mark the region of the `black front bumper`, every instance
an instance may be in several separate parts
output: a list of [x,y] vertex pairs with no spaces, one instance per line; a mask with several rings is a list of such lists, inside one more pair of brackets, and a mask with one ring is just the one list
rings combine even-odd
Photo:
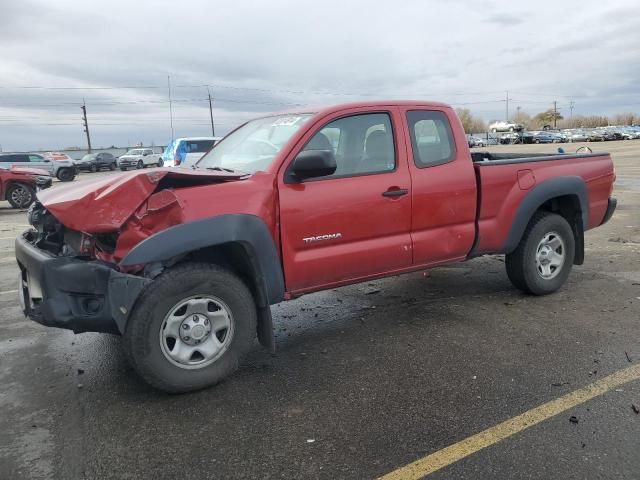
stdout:
[[34,231],[27,231],[16,239],[15,246],[16,259],[20,268],[19,289],[23,310],[26,316],[43,325],[48,326],[69,329],[77,333],[90,331],[120,334],[124,332],[129,314],[140,292],[152,280],[119,272],[102,262],[75,257],[58,257],[36,247],[30,243]]
[[608,198],[608,206],[602,221],[601,224],[602,225],[609,221],[610,219],[613,215],[617,206],[617,199],[613,197]]

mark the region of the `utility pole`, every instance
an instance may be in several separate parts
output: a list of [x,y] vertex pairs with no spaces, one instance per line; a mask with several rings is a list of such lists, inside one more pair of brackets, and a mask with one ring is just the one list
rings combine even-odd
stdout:
[[168,86],[169,110],[170,116],[171,137],[171,141],[173,141],[174,137],[173,119],[172,112],[172,105],[171,88],[170,77],[168,74],[167,78]]
[[212,98],[209,90],[209,86],[207,86],[208,95],[209,107],[211,124],[212,132],[212,136],[216,137],[215,136],[215,132],[213,116],[212,109]]
[[572,113],[575,106],[575,102],[574,101],[570,101],[569,107],[570,109],[570,118],[572,118]]
[[554,114],[553,118],[554,122],[554,129],[556,128],[557,124],[557,101],[554,101]]
[[506,94],[506,114],[505,121],[508,122],[509,120],[509,94],[507,89]]
[[91,144],[89,128],[87,118],[86,109],[86,105],[84,99],[83,100],[83,104],[81,108],[83,112],[83,116],[84,132],[86,133],[88,148],[88,153],[91,153],[92,149]]

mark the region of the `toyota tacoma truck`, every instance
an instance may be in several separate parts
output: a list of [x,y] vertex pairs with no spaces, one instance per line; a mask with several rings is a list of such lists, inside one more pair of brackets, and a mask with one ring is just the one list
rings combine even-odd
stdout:
[[270,305],[313,292],[493,254],[505,254],[506,273],[516,288],[533,295],[551,294],[562,286],[574,265],[584,262],[584,232],[608,221],[617,206],[612,194],[615,173],[609,154],[499,154],[481,151],[470,153],[461,123],[450,106],[438,103],[391,101],[353,104],[267,116],[244,123],[208,152],[192,169],[161,168],[150,172],[136,171],[42,191],[29,214],[30,228],[16,239],[20,300],[26,315],[40,324],[83,332],[107,332],[122,335],[124,351],[134,369],[148,383],[166,392],[184,392],[213,385],[234,371],[257,337],[264,346],[274,349]]

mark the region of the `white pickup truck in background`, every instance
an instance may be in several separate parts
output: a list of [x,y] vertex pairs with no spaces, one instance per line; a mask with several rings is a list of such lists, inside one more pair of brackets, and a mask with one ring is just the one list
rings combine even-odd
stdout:
[[128,151],[123,155],[118,158],[118,167],[123,171],[133,168],[141,169],[150,166],[162,166],[163,164],[160,154],[154,153],[152,148],[136,148]]

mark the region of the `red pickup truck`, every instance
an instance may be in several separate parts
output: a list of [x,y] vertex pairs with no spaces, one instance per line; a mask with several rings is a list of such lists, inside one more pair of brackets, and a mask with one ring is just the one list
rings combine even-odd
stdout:
[[617,204],[611,196],[615,174],[609,154],[561,154],[539,155],[470,153],[460,121],[449,106],[438,103],[392,101],[346,104],[316,111],[304,110],[254,119],[237,128],[205,155],[193,169],[162,169],[104,177],[42,192],[29,217],[32,228],[16,239],[16,255],[20,270],[20,296],[25,315],[45,325],[84,331],[112,332],[123,336],[124,349],[135,370],[151,385],[169,392],[184,392],[214,384],[232,372],[257,337],[263,345],[274,348],[270,305],[311,292],[469,259],[483,254],[506,254],[506,273],[517,288],[535,295],[552,293],[564,283],[573,265],[584,262],[584,231],[606,223]]

